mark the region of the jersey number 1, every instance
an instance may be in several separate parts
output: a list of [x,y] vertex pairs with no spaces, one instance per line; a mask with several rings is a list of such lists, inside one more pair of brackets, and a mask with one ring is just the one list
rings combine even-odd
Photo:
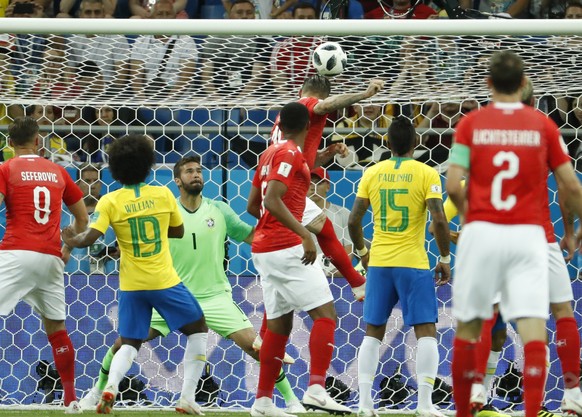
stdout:
[[519,157],[513,152],[500,151],[493,158],[493,166],[500,167],[507,162],[508,164],[507,168],[500,171],[493,177],[491,192],[491,203],[495,209],[500,211],[505,210],[507,211],[512,209],[516,203],[517,197],[512,194],[503,199],[502,194],[502,182],[516,177],[519,171]]

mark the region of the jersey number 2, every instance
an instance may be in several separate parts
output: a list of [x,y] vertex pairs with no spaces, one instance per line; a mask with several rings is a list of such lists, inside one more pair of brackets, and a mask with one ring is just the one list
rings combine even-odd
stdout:
[[[149,257],[160,253],[162,245],[161,242],[161,234],[158,219],[152,216],[143,216],[145,217],[132,218],[128,219],[130,227],[134,257]],[[154,244],[154,247],[152,251],[142,252],[141,243],[150,244]],[[154,235],[152,237],[148,236],[148,232],[146,229],[146,224],[150,224]]]
[[508,164],[507,168],[500,171],[495,175],[492,182],[491,197],[491,203],[495,209],[500,211],[505,210],[507,211],[512,209],[516,203],[517,197],[512,194],[503,199],[502,194],[502,182],[516,177],[519,171],[519,157],[513,152],[500,151],[493,158],[493,166],[500,167],[507,162]]
[[36,186],[33,191],[33,199],[35,211],[34,212],[34,218],[36,222],[43,225],[48,223],[50,214],[51,213],[50,206],[50,191],[47,187],[41,186]]

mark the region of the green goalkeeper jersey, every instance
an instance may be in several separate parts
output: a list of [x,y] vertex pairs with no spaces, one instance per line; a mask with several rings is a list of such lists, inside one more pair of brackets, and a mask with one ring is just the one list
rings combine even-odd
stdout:
[[228,280],[224,269],[225,247],[225,241],[227,237],[239,242],[248,237],[253,227],[247,224],[224,202],[203,198],[200,207],[195,212],[191,212],[184,208],[178,198],[178,206],[183,218],[185,231],[182,239],[170,239],[170,250],[174,265],[179,277],[196,298],[210,297],[225,292],[231,292],[232,288]]

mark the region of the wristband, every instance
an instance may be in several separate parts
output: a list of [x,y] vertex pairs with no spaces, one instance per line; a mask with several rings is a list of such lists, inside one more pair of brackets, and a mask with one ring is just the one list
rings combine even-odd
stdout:
[[451,258],[450,254],[446,256],[440,256],[439,259],[439,263],[446,264],[450,264]]
[[361,258],[362,257],[368,254],[369,251],[367,247],[365,245],[364,248],[360,250],[361,249],[356,249],[356,252],[357,256]]

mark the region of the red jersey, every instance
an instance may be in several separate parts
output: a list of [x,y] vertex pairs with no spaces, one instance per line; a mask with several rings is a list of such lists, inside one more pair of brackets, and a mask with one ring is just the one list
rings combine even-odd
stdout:
[[531,107],[516,103],[494,103],[467,115],[458,124],[455,135],[455,143],[467,146],[470,150],[469,179],[467,193],[469,206],[466,218],[467,223],[474,221],[483,221],[500,224],[535,224],[544,226],[549,219],[543,207],[548,207],[547,186],[548,168],[552,170],[565,163],[569,163],[558,128],[553,121]]
[[[427,19],[431,16],[439,14],[435,10],[428,6],[423,4],[418,4],[414,9],[411,18],[414,19]],[[364,14],[364,19],[382,19],[386,18],[384,11],[381,7],[377,7],[369,11]],[[386,6],[387,11],[391,14],[397,16],[403,15],[408,12],[409,9],[401,10],[396,10]]]
[[285,184],[288,188],[282,199],[283,202],[297,221],[301,222],[310,182],[310,172],[303,154],[293,141],[280,141],[279,143],[271,145],[260,157],[258,166],[253,179],[253,186],[260,190],[261,198],[261,216],[256,228],[252,245],[252,252],[259,253],[276,251],[292,247],[302,243],[301,238],[282,224],[264,208],[263,201],[269,180],[276,180]]
[[[318,104],[320,100],[314,97],[303,97],[298,102],[306,106],[309,112],[310,127],[307,135],[305,139],[303,154],[310,170],[314,168],[315,162],[322,137],[327,118],[327,114],[323,115],[318,115],[314,113],[313,108]],[[271,134],[271,143],[277,143],[282,140],[282,133],[279,128],[279,116],[277,116]]]
[[4,196],[4,201],[6,205],[6,233],[0,246],[0,250],[25,250],[58,256],[61,257],[61,244],[60,229],[62,202],[69,206],[77,202],[83,198],[83,193],[71,178],[64,168],[50,161],[35,155],[29,155],[12,158],[0,166],[0,191]]

